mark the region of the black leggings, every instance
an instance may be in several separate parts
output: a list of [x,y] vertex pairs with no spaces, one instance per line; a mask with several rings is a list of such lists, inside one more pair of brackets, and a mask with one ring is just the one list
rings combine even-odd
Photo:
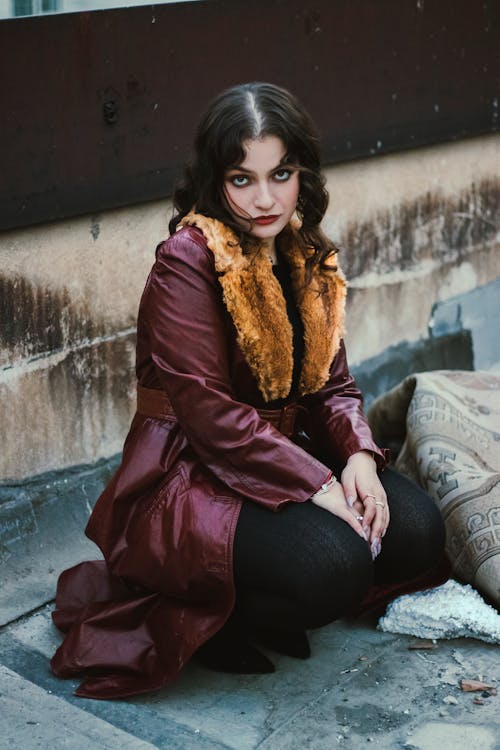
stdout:
[[252,502],[244,503],[237,526],[234,544],[234,572],[236,592],[235,616],[251,627],[293,631],[323,626],[340,617],[361,601],[373,583],[382,584],[397,583],[412,579],[432,569],[442,558],[445,536],[444,527],[439,511],[430,497],[409,479],[387,468],[380,477],[387,495],[391,518],[388,530],[382,541],[382,552],[373,562],[368,544],[357,535],[347,523],[310,502],[289,504],[276,514]]

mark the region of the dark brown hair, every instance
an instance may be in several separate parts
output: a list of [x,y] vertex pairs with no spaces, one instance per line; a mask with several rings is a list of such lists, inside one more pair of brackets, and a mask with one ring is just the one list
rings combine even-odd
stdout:
[[235,231],[245,251],[250,251],[255,242],[249,233],[244,231],[232,215],[224,190],[224,177],[227,170],[240,164],[245,159],[244,142],[269,135],[281,138],[286,150],[285,164],[298,170],[300,183],[297,213],[302,223],[300,234],[305,244],[314,248],[315,252],[308,261],[309,269],[323,262],[337,250],[324,234],[319,226],[328,205],[328,194],[325,188],[325,179],[321,172],[318,138],[312,120],[294,96],[285,89],[269,83],[254,82],[235,86],[223,92],[211,103],[197,128],[192,159],[185,169],[184,178],[175,191],[173,199],[175,212],[169,224],[170,234],[174,233],[179,222],[194,206],[198,213],[221,221]]

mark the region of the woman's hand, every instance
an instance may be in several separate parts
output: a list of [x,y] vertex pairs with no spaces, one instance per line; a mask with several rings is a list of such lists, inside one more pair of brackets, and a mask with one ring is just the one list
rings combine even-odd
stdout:
[[367,542],[369,538],[361,526],[362,516],[354,507],[349,507],[341,483],[337,481],[330,485],[327,490],[321,490],[311,497],[312,502],[316,505],[330,512],[343,520],[347,523]]
[[385,534],[390,521],[390,517],[386,494],[377,474],[375,461],[371,453],[367,451],[360,451],[350,456],[341,476],[341,482],[347,504],[355,510],[357,515],[363,515],[362,525],[370,544],[372,555],[374,559],[380,552],[382,538]]

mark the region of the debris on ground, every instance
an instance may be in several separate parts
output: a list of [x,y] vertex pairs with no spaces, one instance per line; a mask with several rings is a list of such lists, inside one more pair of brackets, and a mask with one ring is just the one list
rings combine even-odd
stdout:
[[488,691],[492,695],[496,695],[497,691],[495,686],[478,680],[468,679],[461,679],[460,684],[461,690],[466,692],[483,691]]
[[409,644],[408,649],[411,650],[431,650],[436,649],[438,645],[435,639],[432,640],[426,639],[417,638]]
[[492,644],[500,644],[500,614],[483,600],[479,593],[469,585],[462,585],[452,579],[437,588],[401,596],[390,604],[384,617],[379,620],[378,628],[387,632],[406,634],[425,639],[448,639],[462,637],[476,638]]

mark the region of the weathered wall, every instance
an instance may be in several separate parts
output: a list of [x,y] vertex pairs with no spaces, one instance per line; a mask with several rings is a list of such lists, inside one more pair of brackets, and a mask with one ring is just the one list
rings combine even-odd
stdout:
[[[0,479],[7,482],[113,455],[119,451],[134,407],[134,328],[139,298],[158,242],[166,236],[170,208],[165,200],[94,216],[9,232],[0,236],[0,418]],[[331,202],[324,228],[341,247],[340,261],[350,280],[347,339],[351,363],[358,363],[401,341],[414,341],[426,335],[432,304],[496,278],[500,272],[500,244],[497,230],[500,201],[500,147],[498,138],[491,136],[333,167],[327,171]]]
[[339,260],[350,282],[347,341],[351,364],[358,363],[401,341],[413,341],[426,336],[431,308],[434,303],[472,289],[500,276],[500,138],[495,135],[338,166],[328,171],[328,183],[331,199],[325,228],[341,249]]
[[118,453],[133,410],[134,396],[133,372],[136,316],[140,295],[153,260],[156,244],[167,235],[168,206],[162,202],[5,233],[0,237],[0,434],[3,448],[0,454],[0,477],[5,480],[18,479],[54,469],[92,461]]

